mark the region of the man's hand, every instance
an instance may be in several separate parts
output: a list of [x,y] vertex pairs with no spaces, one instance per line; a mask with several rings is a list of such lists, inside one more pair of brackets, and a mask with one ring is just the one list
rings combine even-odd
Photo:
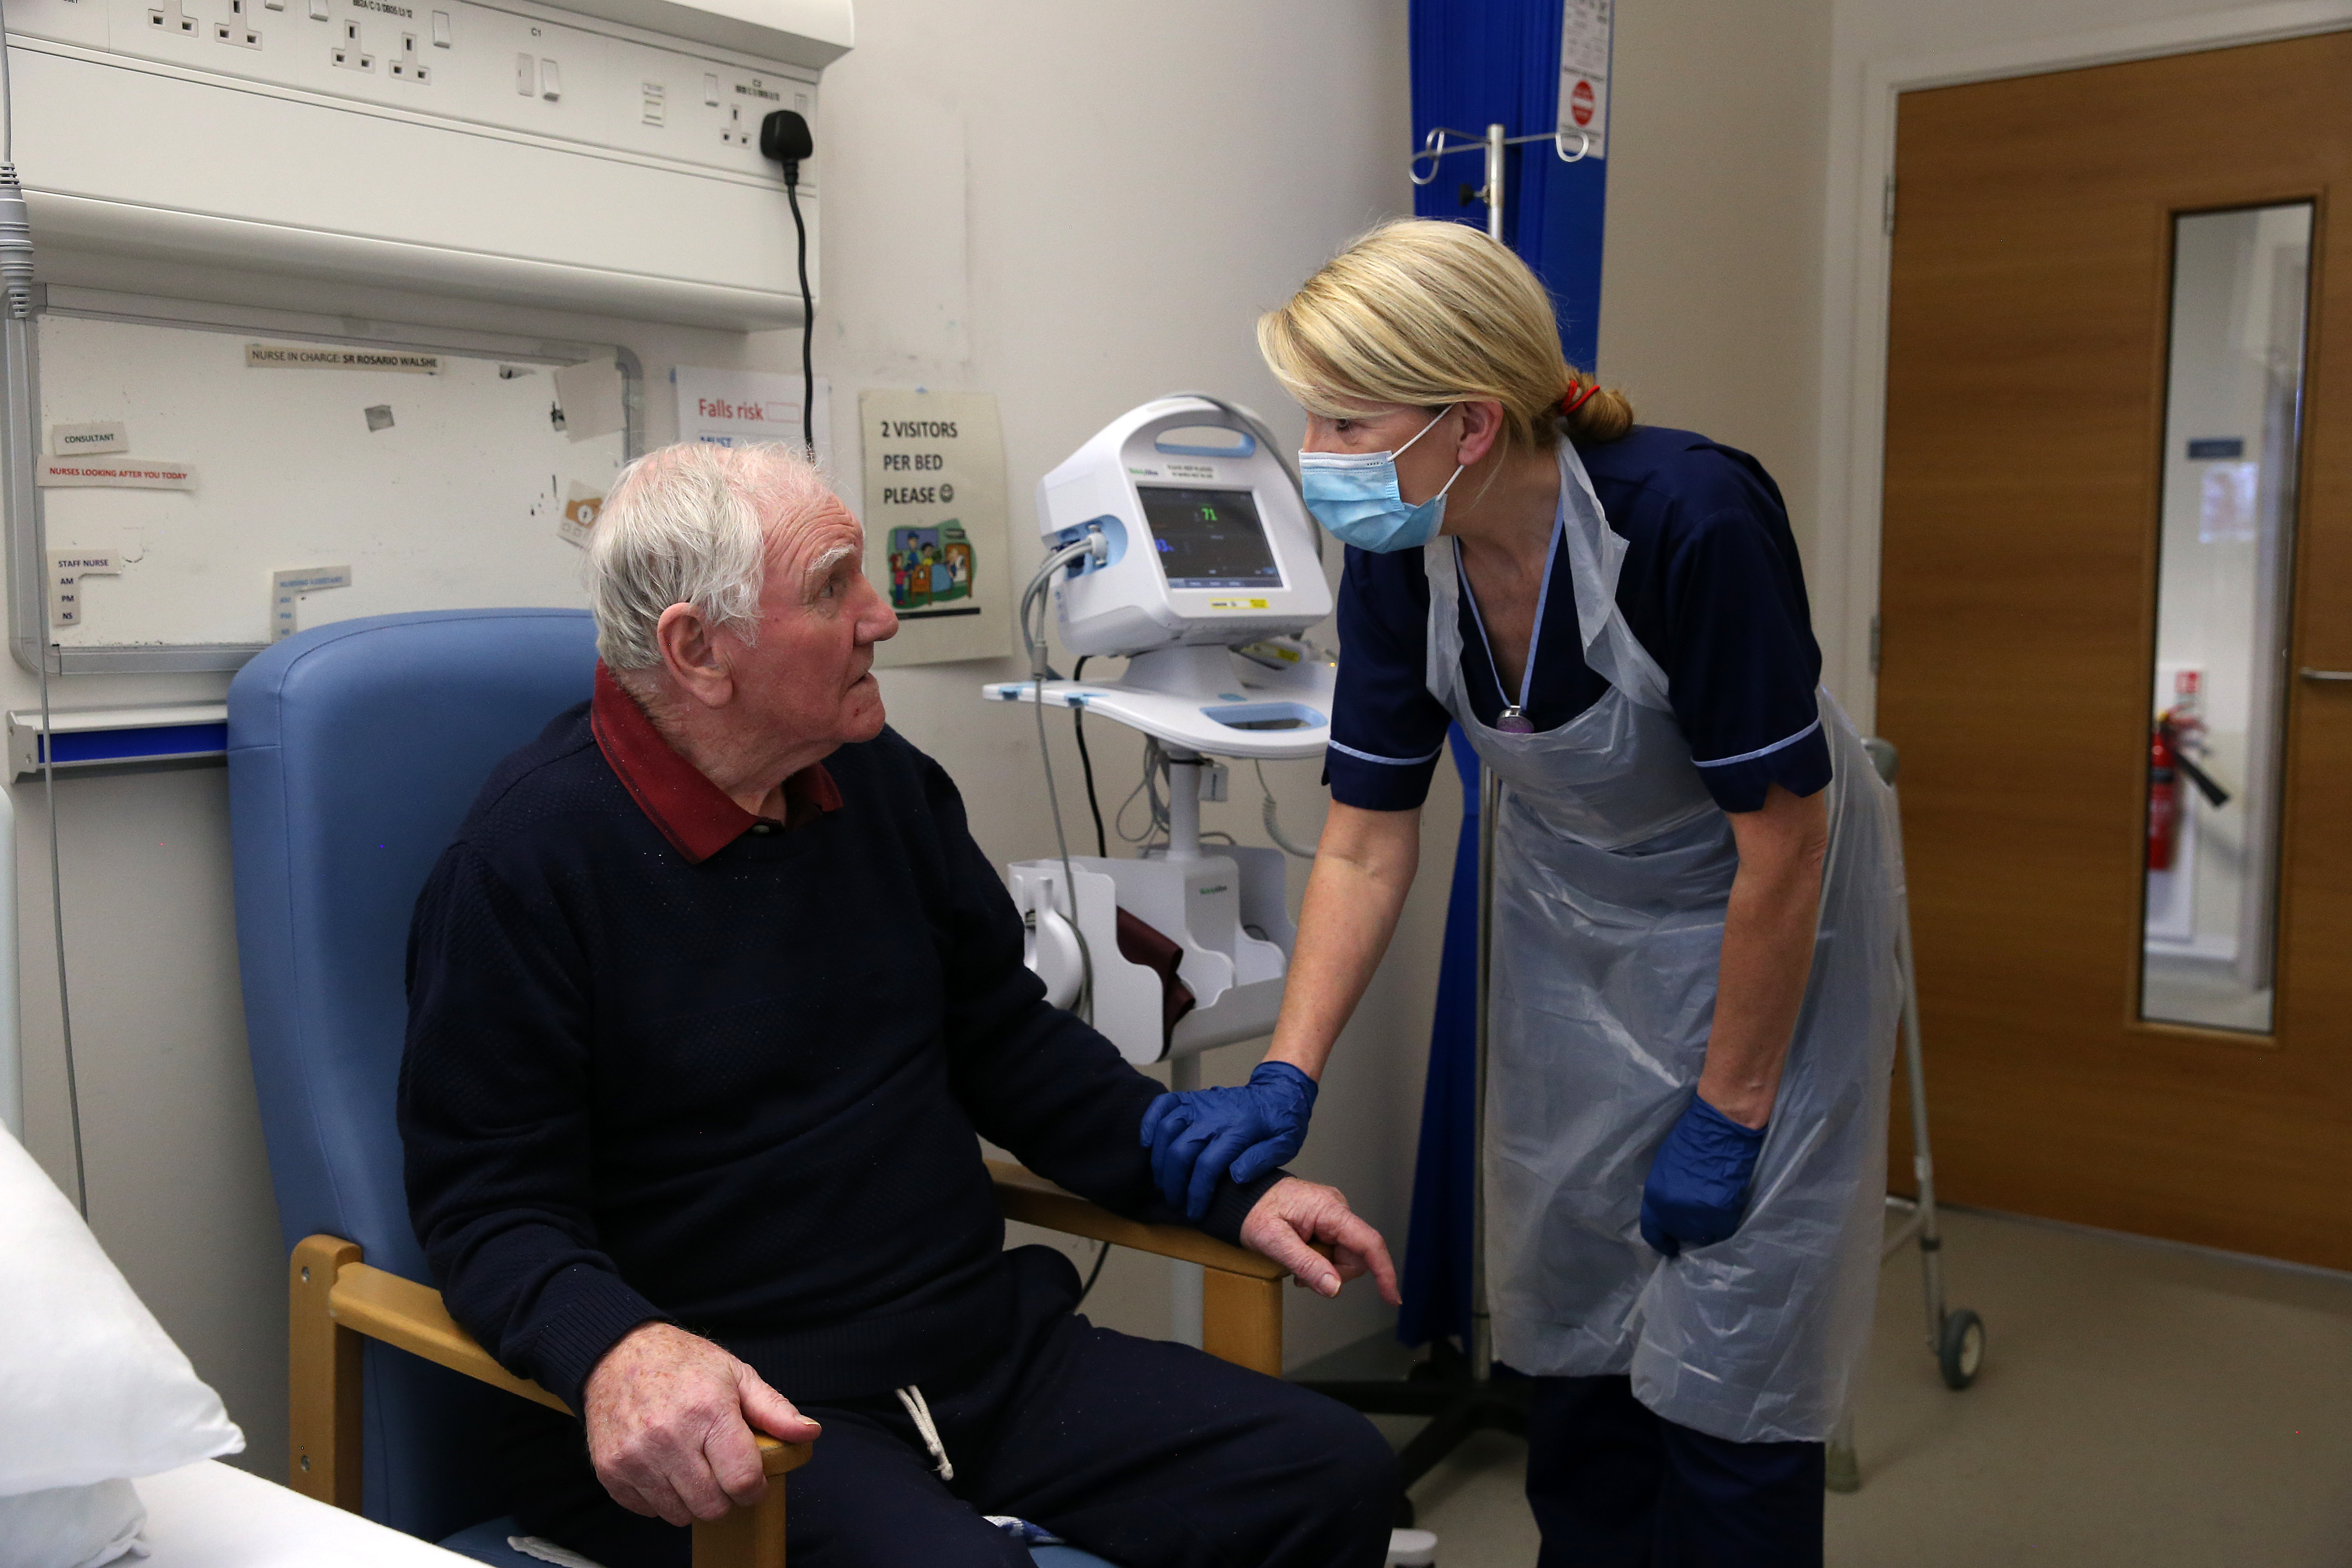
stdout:
[[[1288,1176],[1268,1190],[1253,1208],[1242,1226],[1241,1238],[1245,1246],[1289,1269],[1298,1281],[1326,1297],[1336,1296],[1346,1280],[1370,1273],[1383,1300],[1392,1306],[1402,1304],[1396,1273],[1384,1241],[1376,1229],[1352,1213],[1343,1194],[1336,1188]],[[1318,1242],[1333,1248],[1329,1261],[1314,1248]]]
[[586,1384],[584,1419],[592,1463],[607,1492],[625,1509],[679,1526],[722,1517],[734,1506],[753,1506],[764,1498],[767,1484],[753,1435],[756,1430],[788,1443],[814,1440],[821,1430],[740,1361],[717,1345],[669,1324],[648,1322],[625,1336],[600,1361]]

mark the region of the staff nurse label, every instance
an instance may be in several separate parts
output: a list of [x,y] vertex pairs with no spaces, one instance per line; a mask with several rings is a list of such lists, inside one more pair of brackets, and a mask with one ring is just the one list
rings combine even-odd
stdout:
[[50,625],[54,627],[74,626],[82,624],[84,610],[81,579],[93,574],[119,574],[123,565],[120,550],[70,547],[50,552],[51,583]]
[[282,640],[294,634],[297,629],[297,612],[301,597],[310,593],[351,585],[353,577],[349,564],[278,571],[272,576],[271,641]]

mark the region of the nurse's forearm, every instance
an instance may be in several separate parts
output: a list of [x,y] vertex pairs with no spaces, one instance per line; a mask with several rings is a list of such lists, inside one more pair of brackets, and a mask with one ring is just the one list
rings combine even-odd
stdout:
[[1330,807],[1307,890],[1282,1005],[1267,1060],[1286,1062],[1318,1079],[1339,1034],[1358,1005],[1391,938],[1417,868],[1421,811],[1370,811],[1334,803]]
[[1801,798],[1775,784],[1760,810],[1731,815],[1740,860],[1727,910],[1715,1014],[1697,1092],[1729,1119],[1753,1128],[1769,1121],[1811,971],[1828,839],[1827,791]]

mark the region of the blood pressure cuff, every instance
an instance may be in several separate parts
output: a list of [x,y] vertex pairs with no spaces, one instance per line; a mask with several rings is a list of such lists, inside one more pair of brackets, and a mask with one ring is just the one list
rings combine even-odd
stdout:
[[1161,980],[1163,1012],[1163,1054],[1171,1042],[1174,1026],[1196,1006],[1196,996],[1178,976],[1183,951],[1180,944],[1123,907],[1117,910],[1117,941],[1121,956],[1130,963],[1154,971]]

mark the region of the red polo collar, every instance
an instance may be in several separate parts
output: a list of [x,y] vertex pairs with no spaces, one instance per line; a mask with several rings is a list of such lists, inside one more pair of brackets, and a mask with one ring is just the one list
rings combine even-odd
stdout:
[[839,807],[842,795],[822,763],[811,764],[782,781],[786,816],[782,825],[746,811],[672,748],[600,660],[596,666],[591,711],[592,731],[604,756],[636,804],[669,842],[690,861],[699,864],[749,830],[790,831]]

